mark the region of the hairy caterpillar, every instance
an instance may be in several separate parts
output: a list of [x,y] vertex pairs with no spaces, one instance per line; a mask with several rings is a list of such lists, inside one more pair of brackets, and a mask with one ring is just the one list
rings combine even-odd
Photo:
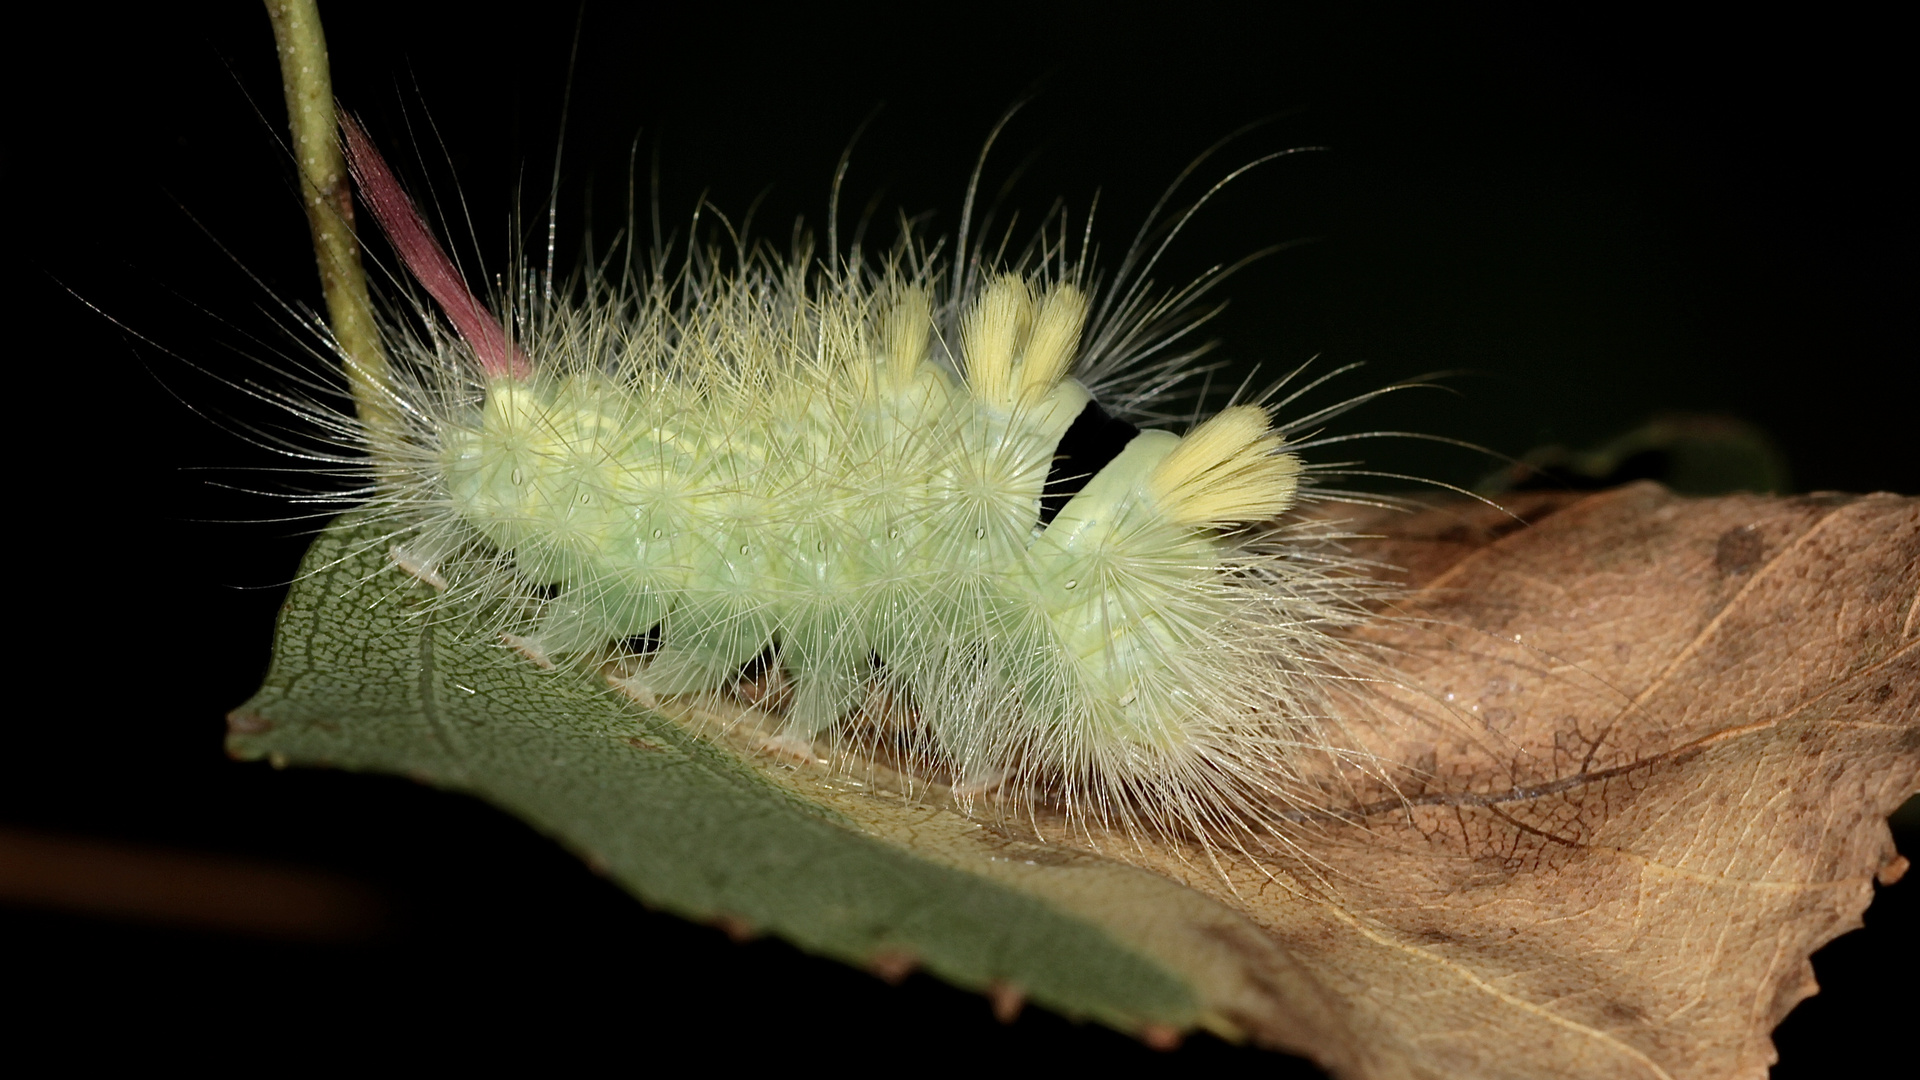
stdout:
[[1264,404],[1236,403],[1181,434],[1134,426],[1164,415],[1167,391],[1191,376],[1184,307],[1209,281],[1164,298],[1147,291],[1154,254],[1137,249],[1105,284],[1062,219],[1002,266],[961,231],[952,268],[910,232],[884,261],[739,244],[737,255],[695,245],[682,265],[563,282],[528,271],[504,294],[505,322],[476,297],[367,137],[348,121],[345,142],[360,192],[407,270],[431,297],[384,334],[398,364],[386,387],[390,426],[318,415],[373,456],[370,511],[390,524],[394,561],[446,592],[444,602],[544,665],[561,656],[622,657],[617,684],[644,702],[728,690],[751,672],[776,713],[762,746],[852,769],[882,759],[973,802],[1134,835],[1267,836],[1306,794],[1297,774],[1303,757],[1339,756],[1326,683],[1350,676],[1358,661],[1329,632],[1363,619],[1374,583],[1337,552],[1329,526],[1277,520],[1310,493],[1300,437],[1353,401],[1274,425]]
[[[1536,438],[1535,426],[1607,423],[1609,405],[1596,403],[1591,392],[1593,385],[1629,387],[1619,397],[1651,402],[1681,401],[1685,397],[1670,388],[1671,380],[1643,377],[1643,371],[1622,365],[1638,352],[1607,348],[1610,342],[1646,345],[1657,372],[1694,370],[1677,358],[1660,324],[1643,313],[1646,300],[1583,284],[1614,268],[1647,264],[1620,250],[1640,234],[1612,224],[1616,217],[1630,217],[1634,207],[1600,219],[1608,228],[1595,227],[1589,235],[1556,218],[1542,226],[1539,204],[1560,188],[1576,186],[1572,177],[1593,175],[1594,170],[1581,171],[1597,157],[1606,159],[1599,163],[1636,162],[1640,159],[1618,153],[1617,143],[1576,123],[1499,128],[1504,114],[1460,103],[1458,91],[1441,72],[1410,64],[1408,73],[1379,80],[1396,102],[1418,103],[1426,114],[1448,111],[1478,124],[1494,124],[1496,133],[1477,138],[1457,138],[1448,141],[1451,153],[1437,161],[1396,147],[1395,152],[1380,152],[1369,168],[1391,174],[1391,183],[1375,180],[1348,235],[1358,235],[1361,251],[1352,261],[1367,263],[1378,277],[1390,277],[1395,266],[1414,265],[1424,275],[1372,303],[1349,300],[1345,309],[1350,322],[1363,322],[1369,334],[1338,324],[1321,336],[1339,359],[1366,358],[1377,364],[1394,364],[1393,346],[1421,353],[1428,364],[1492,364],[1497,367],[1501,359],[1486,360],[1488,343],[1516,343],[1509,348],[1509,356],[1523,352],[1530,358],[1587,357],[1584,334],[1593,326],[1617,327],[1613,336],[1590,348],[1593,353],[1607,353],[1612,366],[1567,363],[1532,369],[1510,359],[1509,377],[1473,387],[1474,422],[1492,423],[1488,418],[1512,417],[1528,426],[1524,432],[1470,432],[1469,437],[1517,451]],[[165,543],[171,531],[186,532],[188,528],[174,524],[182,517],[258,518],[278,513],[278,507],[219,505],[213,512],[187,503],[188,498],[208,487],[198,477],[189,473],[183,481],[164,468],[170,462],[203,465],[232,461],[234,452],[222,445],[193,445],[190,440],[204,424],[182,418],[173,400],[144,401],[142,409],[123,409],[126,417],[158,418],[168,422],[163,429],[152,419],[113,440],[97,440],[103,447],[112,447],[111,473],[142,505],[141,562],[149,571],[137,574],[118,574],[101,580],[100,595],[86,606],[97,629],[101,612],[122,610],[131,596],[137,610],[155,612],[152,631],[168,639],[186,635],[192,641],[192,667],[178,660],[178,651],[167,647],[127,651],[119,659],[136,665],[132,678],[142,687],[143,705],[139,709],[121,709],[90,719],[86,724],[36,725],[38,730],[62,732],[60,754],[19,758],[25,772],[43,780],[29,789],[45,806],[125,807],[120,810],[74,810],[71,817],[81,828],[185,829],[178,823],[205,805],[200,820],[221,822],[221,831],[208,833],[207,843],[251,846],[287,851],[301,858],[342,858],[334,853],[353,846],[358,852],[391,850],[395,866],[431,855],[448,832],[443,817],[431,817],[431,831],[404,815],[419,804],[438,809],[442,803],[415,796],[412,803],[405,783],[393,783],[375,792],[386,797],[386,802],[370,802],[365,794],[373,783],[332,774],[312,777],[276,776],[273,791],[244,770],[224,766],[209,740],[188,736],[213,724],[218,712],[251,691],[263,660],[266,623],[276,600],[263,592],[240,593],[231,584],[272,585],[285,580],[295,554],[282,544],[279,563],[268,565],[259,555],[276,529],[271,527],[206,527],[167,551],[167,559],[148,558],[149,544]],[[164,164],[152,171],[164,176],[166,188],[186,200],[196,214],[228,210],[224,220],[213,220],[208,229],[223,242],[246,240],[256,221],[279,221],[282,228],[271,236],[272,246],[288,248],[299,258],[286,272],[267,275],[277,290],[295,297],[311,287],[311,257],[297,247],[297,238],[291,235],[297,212],[279,177],[286,171],[283,160],[249,137],[251,115],[235,116],[224,129],[208,135],[200,101],[184,105],[172,101],[164,112],[135,116],[133,122],[161,128],[154,142],[171,150],[176,129],[160,120],[167,117],[191,116],[197,127],[187,130],[197,138],[182,150],[160,159]],[[50,201],[57,212],[26,221],[32,240],[24,246],[33,251],[62,252],[61,259],[95,258],[100,265],[119,266],[111,257],[128,248],[152,253],[169,252],[169,257],[211,246],[188,230],[189,235],[167,237],[167,243],[139,230],[148,223],[129,224],[138,206],[150,221],[179,223],[180,215],[164,199],[126,197],[130,189],[118,177],[122,159],[92,145],[112,145],[99,137],[99,115],[72,103],[92,100],[83,95],[63,94],[53,118],[64,119],[73,133],[73,161],[96,162],[92,174],[69,162],[66,154],[44,155],[54,166],[47,189],[65,197],[72,190],[92,193],[92,201],[51,197],[36,191],[35,203]],[[557,889],[553,882],[572,887],[592,902],[594,881],[582,872],[577,883],[546,863],[513,863],[510,870],[495,870],[492,877],[475,878],[457,855],[441,854],[431,865],[446,884],[436,884],[438,905],[449,917],[466,910],[471,929],[463,941],[508,939],[541,941],[542,946],[580,964],[598,967],[614,962],[636,967],[658,962],[658,950],[664,947],[652,939],[618,954],[603,945],[615,935],[599,929],[600,937],[590,940],[577,926],[598,927],[588,903],[568,893],[565,910],[554,910],[544,920],[527,920],[525,912],[485,895],[489,889],[501,889],[509,880],[516,889]],[[1797,421],[1779,429],[1799,440],[1847,454],[1855,470],[1906,460],[1890,449],[1861,449],[1863,440],[1889,438],[1898,428],[1890,423],[1876,423],[1871,413],[1876,408],[1890,407],[1898,395],[1860,395],[1853,380],[1756,379],[1748,368],[1753,353],[1733,349],[1739,359],[1722,361],[1724,367],[1708,370],[1718,386],[1765,388],[1778,397],[1792,397]],[[851,123],[868,107],[868,99],[884,95],[896,104],[888,119],[897,121],[900,96],[891,86],[871,90],[870,84],[860,86],[851,121],[834,112],[814,121],[808,137],[821,145],[826,161],[797,160],[785,191],[803,185],[807,210],[824,200],[816,194]],[[690,935],[717,938],[710,954],[675,970],[660,996],[671,995],[676,1001],[698,1000],[702,1009],[713,997],[689,992],[688,985],[697,974],[724,970],[732,979],[763,986],[767,977],[757,969],[750,975],[737,974],[736,967],[758,954],[718,942],[718,934],[692,929]],[[767,165],[782,160],[778,150],[758,150],[759,156],[736,170],[730,159],[713,160],[714,151],[670,144],[666,159],[671,170],[699,182],[718,176],[748,176],[756,184],[773,171]],[[124,566],[127,541],[125,500],[89,500],[81,508],[88,513],[88,539],[100,543],[98,561],[84,553],[81,565]],[[1503,215],[1509,215],[1513,223],[1506,228],[1489,229],[1483,217],[1440,230],[1408,228],[1405,215],[1396,216],[1387,209],[1399,202],[1421,207],[1426,220],[1463,214],[1462,204],[1478,209],[1467,197],[1474,190],[1499,191]],[[1779,330],[1765,315],[1801,312],[1804,293],[1783,296],[1745,322],[1755,337],[1767,338],[1775,352],[1758,351],[1761,357],[1795,352],[1797,347],[1810,341]],[[519,851],[511,846],[515,827],[453,797],[443,802],[479,822],[474,834],[485,838],[467,842],[477,848],[483,843],[502,864]],[[1093,178],[1113,183],[1116,191],[1152,186],[1165,176],[1170,168],[1156,159],[1140,166],[1135,174],[1107,163],[1082,163],[1072,179]],[[1536,55],[1523,49],[1495,56],[1494,47],[1474,40],[1447,38],[1447,48],[1433,50],[1461,70],[1503,71],[1502,56]],[[1875,355],[1871,350],[1852,348],[1847,336],[1873,321],[1860,319],[1851,299],[1847,310],[1821,320],[1820,355]],[[915,1014],[875,1013],[884,1006],[864,1001],[854,1011],[867,1022],[864,1036],[878,1029],[912,1031],[916,1041],[927,1040],[929,1027],[942,1017],[929,1017],[924,1006]],[[260,166],[263,161],[275,173],[236,194],[192,170],[208,154],[206,147],[244,145],[247,153],[215,157],[201,168],[248,176],[242,165]],[[1485,280],[1508,266],[1524,266],[1529,276],[1551,285],[1568,280],[1554,275],[1554,266],[1600,266],[1566,284],[1560,293],[1542,296],[1540,290],[1507,290],[1505,277]],[[206,299],[209,281],[224,267],[215,265],[204,275],[176,266],[134,273],[138,282],[184,286]],[[1818,158],[1837,184],[1854,183],[1863,175],[1894,175],[1847,166],[1848,157],[1859,146],[1878,145],[1871,139],[1836,144]],[[1222,331],[1230,345],[1242,349],[1256,343],[1268,355],[1305,355],[1292,339],[1229,325]],[[103,70],[97,53],[100,47],[80,26],[70,35],[48,35],[47,40],[71,43],[73,80]],[[457,1000],[472,987],[491,987],[492,972],[481,970],[481,960],[468,967],[445,961],[437,965],[452,973],[435,989]],[[940,144],[954,143],[958,155],[970,155],[991,116],[963,118],[941,129]],[[1808,217],[1844,210],[1871,216],[1875,200],[1835,197],[1808,200],[1785,207]],[[1232,115],[1224,120],[1216,113],[1186,122],[1187,130],[1204,135],[1270,107],[1272,100],[1249,103],[1246,97],[1234,97]],[[1820,973],[1826,989],[1795,1016],[1808,1013],[1811,1007],[1854,1016],[1874,1016],[1872,1000],[1861,1007],[1839,998],[1827,968]],[[1319,231],[1290,221],[1278,226],[1271,219],[1250,218],[1236,208],[1229,218],[1240,235],[1273,235],[1277,226],[1281,236]],[[449,92],[434,83],[430,72],[425,81],[437,101],[470,98],[489,125],[501,126],[500,106],[477,89],[471,93]],[[1307,137],[1332,136],[1350,166],[1356,150],[1365,153],[1372,129],[1354,125],[1330,131],[1312,130]],[[1725,177],[1717,192],[1758,189],[1778,173],[1769,167],[1773,157],[1757,161],[1739,175]],[[1209,67],[1254,71],[1253,58],[1241,52],[1224,62],[1212,50],[1166,51],[1169,63],[1183,64],[1182,55],[1204,56]],[[1752,244],[1788,236],[1803,238],[1824,232],[1826,224],[1800,221],[1801,227],[1753,229],[1748,235]],[[1237,311],[1247,315],[1252,306],[1269,305],[1274,292],[1265,283],[1242,283],[1236,288]],[[69,649],[58,657],[59,662],[74,661],[75,678],[98,679],[98,649]],[[755,1031],[772,1033],[767,1040],[784,1046],[818,1035],[818,1022],[808,1019],[813,1030],[788,1034],[772,1025],[780,1020],[765,1015],[755,1022]],[[202,61],[202,80],[213,84],[206,94],[217,101],[237,97],[218,63]],[[308,987],[316,980],[305,968],[286,968],[284,959],[276,957],[274,981],[254,985]],[[363,976],[362,988],[369,982],[417,986],[418,962],[393,963],[391,973],[371,978]],[[537,981],[558,988],[592,986],[587,974],[570,968],[542,973]],[[125,350],[116,350],[111,342],[99,344],[90,353],[103,370],[128,371]],[[827,993],[841,985],[830,981],[831,971],[815,971],[788,992],[797,994]],[[984,1009],[965,1001],[948,1010],[957,1015],[979,1014],[983,1031],[966,1033],[967,1040],[992,1038],[998,1030],[987,1018]],[[147,75],[149,81],[127,80],[130,94],[148,95],[151,87],[173,87],[171,70],[156,70]],[[1017,82],[984,80],[990,108],[996,109],[1019,89]],[[1498,400],[1501,387],[1543,385],[1540,400],[1509,403]],[[247,295],[235,288],[240,295],[207,301],[226,318],[245,315]],[[505,139],[482,143],[472,137],[452,139],[457,149],[479,145],[510,159],[519,151]],[[1049,194],[1057,190],[1080,192],[1073,182],[1063,183],[1054,177],[1023,181],[1023,190]],[[237,669],[234,685],[184,688],[186,678],[214,681],[219,676],[198,674],[223,668]],[[108,337],[97,319],[75,320],[71,336],[83,342]],[[433,36],[416,35],[418,55],[439,55],[449,49],[437,24]],[[1193,66],[1172,68],[1179,74],[1158,76],[1152,83],[1162,93],[1177,80],[1209,90],[1199,79],[1190,78]],[[1233,253],[1241,249],[1219,239],[1185,240],[1185,251]],[[250,34],[231,46],[231,54],[246,58],[260,50],[258,26],[242,24]],[[964,162],[956,166],[943,160],[928,172],[936,172],[947,187],[955,189],[964,176]],[[1541,160],[1568,161],[1561,171],[1530,172],[1517,179],[1515,164]],[[1671,113],[1677,128],[1692,124],[1691,131],[1699,131],[1701,121],[1686,109],[1670,109],[1663,100],[1661,118]],[[487,182],[463,160],[460,174],[476,189],[484,183],[488,190],[505,191],[507,182]],[[1460,311],[1456,301],[1470,287],[1479,295],[1497,298],[1481,308]],[[1283,308],[1282,316],[1296,324],[1313,324],[1316,314],[1309,305]],[[63,386],[72,389],[71,369],[64,362],[35,365],[50,378],[60,372]],[[554,948],[541,936],[558,924],[579,936],[566,939],[566,947]],[[1522,246],[1515,238],[1537,234],[1552,237],[1551,259],[1540,258],[1544,245]],[[1558,156],[1538,152],[1536,142],[1570,147],[1584,139],[1586,154],[1563,152]],[[950,207],[915,191],[900,200],[913,208]],[[186,62],[168,59],[173,68],[192,66],[195,42],[189,39],[168,57],[188,56]],[[640,913],[620,906],[613,917],[602,917],[614,928],[625,926],[629,919],[642,920]],[[727,129],[725,134],[746,145],[762,137],[760,128]],[[1563,372],[1599,372],[1588,384],[1565,389]],[[610,121],[623,147],[635,125],[626,116]],[[1420,320],[1420,313],[1443,307],[1458,314],[1457,321]],[[720,202],[731,209],[741,207],[754,192],[727,191]],[[157,333],[157,339],[174,343],[196,340],[189,329]],[[170,448],[166,456],[125,453],[128,446],[164,446]],[[136,391],[153,383],[134,371],[118,385]],[[1727,261],[1765,262],[1737,243]],[[1420,420],[1459,432],[1463,423],[1456,417]],[[1185,153],[1179,137],[1141,140]],[[1571,217],[1585,204],[1552,202],[1549,208]],[[481,230],[491,239],[499,215],[480,214]],[[522,76],[521,83],[552,89],[559,82],[530,76]],[[397,70],[404,70],[392,62],[379,78],[367,78],[375,90]],[[667,1013],[673,1026],[692,1025],[699,1021],[679,1012]],[[69,231],[91,229],[92,243],[73,244]],[[938,1030],[937,1045],[961,1046],[960,1037]],[[1807,259],[1826,273],[1845,270],[1845,264]],[[79,611],[70,594],[48,611]],[[383,124],[379,128],[391,149],[399,125]],[[735,1036],[741,1027],[737,1017],[730,1017],[720,1035]],[[1325,267],[1308,256],[1306,268],[1317,279],[1325,274]],[[49,309],[72,304],[64,293],[45,300]],[[253,267],[262,266],[266,256],[249,251],[242,256]],[[1099,93],[1113,95],[1118,78],[1099,83]],[[1601,171],[1597,185],[1620,184],[1614,174]],[[374,96],[356,87],[350,97],[364,103]],[[1444,247],[1460,259],[1433,257],[1433,248]],[[1847,477],[1847,486],[1871,485],[1875,480]],[[1690,58],[1689,80],[1697,79],[1698,55]],[[739,113],[743,118],[761,115],[740,102]],[[249,190],[262,197],[259,209],[245,199]],[[540,146],[523,155],[537,161],[546,151]],[[132,300],[110,306],[117,313],[131,310]],[[493,918],[483,926],[471,911],[483,911]],[[193,580],[201,585],[198,592],[189,593],[181,583]],[[1640,119],[1639,127],[1659,127],[1665,121]],[[1843,417],[1847,429],[1820,428]],[[239,614],[233,612],[241,600],[257,601]],[[1802,475],[1803,486],[1831,483]],[[435,119],[448,125],[453,110],[446,109]],[[142,316],[147,321],[130,320],[144,327],[155,325],[153,315]],[[1092,44],[1085,51],[1096,55],[1112,54]],[[1649,171],[1667,162],[1655,153]],[[1417,421],[1372,421],[1377,427]],[[173,497],[154,498],[143,493],[154,489]],[[147,70],[130,64],[124,56],[114,56],[133,71]],[[1117,112],[1135,104],[1130,98],[1114,106]],[[1292,198],[1269,200],[1297,206],[1302,200]],[[1848,290],[1849,297],[1872,295],[1868,290]],[[252,558],[254,570],[233,569]],[[76,279],[77,272],[63,266],[62,276]],[[314,837],[343,837],[339,842],[317,841]],[[37,112],[28,119],[36,127],[43,123]],[[229,204],[249,207],[249,213],[228,209]],[[1449,185],[1448,176],[1464,176],[1466,180]],[[1377,287],[1371,276],[1358,289]],[[1798,348],[1797,356],[1814,354],[1814,349]],[[1538,379],[1530,371],[1549,371],[1551,375]],[[944,49],[946,38],[927,37]],[[1632,413],[1618,416],[1620,423],[1633,421]],[[1853,270],[1861,279],[1870,276],[1867,269]],[[1874,944],[1870,941],[1850,940],[1855,947]],[[1351,278],[1342,287],[1350,292],[1356,287]],[[1439,123],[1421,126],[1456,131]],[[233,368],[243,378],[252,368]],[[299,803],[297,796],[307,792],[308,804]],[[1104,32],[1099,24],[1090,24],[1090,32]],[[835,33],[851,32],[845,25],[833,28]],[[1617,410],[1638,408],[1638,404],[1612,407]],[[1487,147],[1519,148],[1509,153]],[[721,993],[721,986],[707,990],[707,995]],[[1137,69],[1126,69],[1127,78],[1135,77]],[[205,960],[194,956],[195,971]],[[470,48],[461,38],[454,48]],[[256,344],[251,355],[258,356],[263,348]],[[1739,205],[1739,199],[1724,199],[1729,205]],[[1432,193],[1424,200],[1412,192]],[[1378,451],[1370,448],[1368,456],[1376,459]],[[1870,410],[1867,419],[1861,419],[1861,410]],[[176,710],[171,717],[157,710]],[[1854,114],[1840,109],[1834,116]],[[205,657],[227,658],[209,663]],[[781,113],[779,122],[793,122]],[[1796,454],[1796,464],[1808,459]]]

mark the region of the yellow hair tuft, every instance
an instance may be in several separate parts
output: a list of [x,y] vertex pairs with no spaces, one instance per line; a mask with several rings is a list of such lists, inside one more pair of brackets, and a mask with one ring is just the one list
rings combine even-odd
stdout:
[[1033,310],[1031,293],[1025,281],[1017,275],[1007,274],[996,278],[987,285],[964,319],[962,333],[966,356],[966,379],[974,395],[990,405],[1003,410],[1011,408],[1015,402],[1015,365],[1031,329]]
[[1301,466],[1298,457],[1282,451],[1283,438],[1272,430],[1265,410],[1252,404],[1228,408],[1191,431],[1148,475],[1147,485],[1168,517],[1184,525],[1226,527],[1273,518],[1290,507],[1297,491]]
[[1037,404],[1065,378],[1077,351],[1081,333],[1088,311],[1088,299],[1076,286],[1062,282],[1050,288],[1041,300],[1017,375],[1019,399],[1026,404]]
[[902,288],[894,302],[883,318],[881,336],[885,367],[889,377],[896,386],[910,383],[928,354],[931,325],[931,302],[925,287],[917,284]]

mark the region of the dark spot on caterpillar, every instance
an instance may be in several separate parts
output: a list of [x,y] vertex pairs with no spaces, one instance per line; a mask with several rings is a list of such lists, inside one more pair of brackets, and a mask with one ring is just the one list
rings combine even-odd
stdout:
[[625,654],[635,656],[647,656],[658,650],[662,641],[660,624],[656,623],[645,634],[632,636],[618,642],[617,645]]
[[1764,553],[1764,541],[1756,527],[1751,524],[1729,530],[1720,536],[1716,546],[1715,567],[1724,577],[1747,573],[1760,561]]
[[733,694],[744,703],[776,711],[784,709],[790,702],[790,680],[779,659],[779,644],[777,640],[770,643],[756,656],[740,668],[732,689]]
[[1140,431],[1135,425],[1110,415],[1095,401],[1090,400],[1063,435],[1056,449],[1043,490],[1039,522],[1042,527],[1050,524],[1066,504],[1101,468],[1114,459]]
[[778,663],[778,642],[770,642],[760,653],[741,667],[737,678],[742,682],[751,682],[765,678],[768,673]]
[[545,602],[550,602],[558,596],[561,590],[561,584],[544,584],[531,587],[532,595],[539,600]]

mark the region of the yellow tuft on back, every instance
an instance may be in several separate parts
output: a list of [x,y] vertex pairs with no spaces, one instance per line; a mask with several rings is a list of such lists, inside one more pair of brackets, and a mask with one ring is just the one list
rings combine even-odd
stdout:
[[1150,473],[1146,483],[1167,516],[1178,523],[1195,526],[1230,526],[1274,518],[1293,504],[1302,465],[1296,456],[1282,452],[1283,439],[1271,429],[1265,410],[1252,404],[1228,408],[1191,431]]
[[927,356],[931,326],[931,303],[925,287],[917,284],[903,288],[883,318],[881,344],[884,351],[884,363],[890,380],[896,385],[910,384]]
[[1075,355],[1088,310],[1088,299],[1077,287],[1063,282],[1053,286],[1041,300],[1017,375],[1019,400],[1028,405],[1038,404],[1065,377]]
[[1085,294],[1074,285],[1061,281],[1036,298],[1034,286],[1015,274],[1005,274],[988,283],[962,322],[967,382],[974,396],[1002,412],[1038,406],[1066,377],[1076,355],[1089,304]]
[[966,356],[966,379],[974,395],[992,406],[1004,410],[1012,407],[1016,398],[1015,371],[1017,355],[1022,351],[1031,328],[1033,309],[1031,294],[1024,280],[1016,274],[1006,274],[996,278],[988,284],[963,320],[962,333]]

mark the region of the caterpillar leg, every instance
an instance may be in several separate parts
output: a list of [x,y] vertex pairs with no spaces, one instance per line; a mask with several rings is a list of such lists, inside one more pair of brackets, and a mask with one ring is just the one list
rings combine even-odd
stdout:
[[710,692],[730,685],[747,665],[776,641],[776,630],[761,605],[739,606],[693,602],[674,608],[661,623],[661,644],[641,676],[653,693],[663,696]]
[[788,649],[782,653],[792,684],[792,695],[786,708],[785,729],[809,738],[823,732],[854,712],[865,699],[873,673],[873,665],[864,649],[857,656],[844,649],[835,649],[823,655],[803,657]]

